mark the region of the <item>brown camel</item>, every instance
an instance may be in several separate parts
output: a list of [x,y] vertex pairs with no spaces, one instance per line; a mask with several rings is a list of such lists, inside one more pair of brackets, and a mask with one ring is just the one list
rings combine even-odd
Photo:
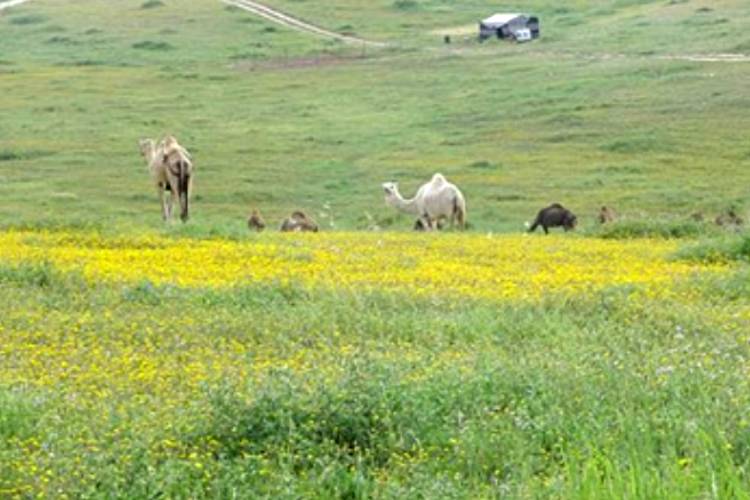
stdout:
[[[165,221],[171,218],[174,199],[178,197],[181,208],[181,220],[187,221],[189,209],[189,195],[192,190],[192,183],[193,167],[190,155],[185,148],[181,146],[173,136],[168,136],[157,145],[152,139],[142,139],[139,144],[141,153],[146,161],[154,183],[157,189],[162,207],[162,215]],[[166,195],[168,190],[171,195]]]
[[295,211],[287,218],[283,220],[280,229],[281,232],[318,232],[319,228],[316,222],[301,211]]
[[265,222],[260,213],[257,209],[254,209],[250,215],[247,220],[248,227],[250,230],[254,230],[258,232],[262,232],[266,226]]
[[613,209],[606,206],[602,206],[599,212],[598,219],[601,224],[611,223],[616,220],[617,216]]
[[742,226],[744,222],[742,218],[738,215],[733,208],[724,213],[723,213],[716,217],[715,222],[718,225],[724,227],[737,227]]

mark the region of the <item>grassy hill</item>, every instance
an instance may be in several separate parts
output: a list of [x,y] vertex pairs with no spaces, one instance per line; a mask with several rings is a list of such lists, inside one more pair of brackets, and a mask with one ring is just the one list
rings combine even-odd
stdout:
[[112,9],[107,2],[83,0],[73,6],[42,0],[6,11],[1,19],[4,121],[0,126],[0,157],[2,168],[0,219],[4,222],[85,221],[105,224],[159,227],[157,203],[135,145],[138,137],[174,132],[196,153],[197,174],[194,227],[239,227],[248,209],[258,206],[273,221],[297,206],[318,214],[329,205],[337,228],[362,229],[372,220],[404,230],[410,223],[383,206],[379,183],[398,178],[406,195],[437,170],[464,188],[475,229],[514,231],[548,201],[563,201],[589,223],[596,206],[607,203],[634,217],[683,216],[698,209],[710,212],[744,202],[750,151],[745,140],[747,95],[744,91],[747,63],[697,62],[661,57],[744,50],[750,37],[742,28],[750,10],[739,2],[579,2],[563,8],[541,0],[523,6],[541,16],[544,34],[540,42],[520,46],[459,36],[444,47],[439,32],[470,25],[489,11],[480,1],[454,5],[442,2],[329,2],[319,9],[314,1],[270,3],[323,26],[393,43],[393,47],[380,50],[352,46],[285,29],[218,2],[122,2]]

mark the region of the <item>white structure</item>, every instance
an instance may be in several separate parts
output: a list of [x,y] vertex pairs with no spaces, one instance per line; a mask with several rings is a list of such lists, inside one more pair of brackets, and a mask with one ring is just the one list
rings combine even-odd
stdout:
[[500,13],[489,17],[479,22],[479,37],[482,41],[488,38],[495,37],[503,39],[511,39],[519,42],[526,41],[540,37],[540,30],[539,21],[537,17],[528,14],[514,13]]

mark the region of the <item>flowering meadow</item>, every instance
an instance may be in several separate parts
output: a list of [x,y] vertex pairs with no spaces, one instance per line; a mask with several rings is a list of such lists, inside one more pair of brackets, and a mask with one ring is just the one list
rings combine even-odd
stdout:
[[382,291],[434,296],[496,300],[535,300],[553,294],[573,295],[620,285],[640,285],[643,291],[658,294],[671,293],[671,284],[699,271],[722,271],[721,265],[701,266],[665,259],[677,244],[660,240],[625,242],[590,239],[547,238],[542,245],[538,238],[511,236],[466,236],[455,235],[417,238],[407,235],[342,233],[291,239],[282,235],[253,242],[214,240],[169,239],[164,237],[102,238],[94,234],[34,233],[20,231],[0,234],[0,259],[7,264],[46,263],[64,272],[78,272],[87,282],[136,283],[206,289],[224,289],[255,284],[268,283],[353,292]]
[[573,236],[347,233],[303,235],[262,234],[244,239],[201,239],[160,235],[113,236],[83,231],[10,230],[0,234],[0,497],[248,498],[253,497],[550,497],[567,498],[746,497],[750,456],[750,392],[747,361],[750,338],[750,295],[745,264],[722,258],[686,258],[675,240],[610,240]]

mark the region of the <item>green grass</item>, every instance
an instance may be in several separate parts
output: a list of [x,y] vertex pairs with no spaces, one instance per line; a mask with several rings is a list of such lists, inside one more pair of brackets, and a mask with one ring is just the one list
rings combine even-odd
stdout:
[[3,443],[12,438],[25,439],[32,435],[38,423],[39,416],[43,411],[40,404],[27,400],[20,391],[15,391],[4,388],[0,388],[0,439]]
[[[50,477],[49,492],[61,489],[74,496],[225,496],[232,491],[242,496],[387,497],[454,496],[458,497],[679,498],[712,495],[745,498],[748,490],[748,390],[743,361],[749,355],[746,334],[737,330],[719,301],[640,301],[621,288],[566,302],[520,306],[418,299],[392,295],[313,292],[273,285],[222,291],[193,291],[171,288],[87,285],[75,279],[58,279],[50,289],[22,280],[0,287],[2,328],[67,332],[76,327],[75,343],[112,353],[123,348],[181,353],[187,334],[192,348],[236,342],[273,350],[293,358],[309,349],[319,352],[319,369],[302,374],[278,365],[261,380],[217,379],[208,383],[167,422],[148,424],[157,408],[137,403],[143,394],[124,391],[94,407],[77,405],[74,385],[62,384],[57,395],[29,386],[0,392],[0,437],[10,442],[47,443],[52,453],[39,457],[38,467]],[[191,450],[206,450],[199,469],[189,455],[157,459],[164,438]],[[201,319],[200,336],[176,332],[169,318]],[[20,460],[14,447],[0,448],[0,465]],[[0,483],[10,489],[21,479],[6,473]],[[352,347],[346,356],[336,355],[344,344]],[[332,381],[327,377],[332,369],[344,375]],[[67,472],[85,470],[84,481]],[[733,299],[746,306],[749,294]],[[33,323],[20,310],[33,311]],[[395,352],[410,352],[404,360]]]
[[745,235],[733,235],[720,238],[707,239],[684,248],[678,253],[678,257],[690,260],[705,262],[725,262],[742,261],[746,262],[750,260],[750,236]]
[[607,239],[659,238],[693,238],[713,234],[719,234],[719,230],[708,224],[689,220],[651,220],[624,220],[602,226],[595,234]]
[[[696,38],[681,27],[680,19],[696,17],[692,3],[669,5],[663,2],[617,3],[608,14],[596,14],[597,3],[562,9],[540,1],[528,7],[543,16],[545,29],[542,41],[521,46],[460,40],[446,48],[423,35],[428,26],[451,26],[484,14],[487,9],[475,3],[457,8],[434,2],[420,2],[413,28],[393,20],[404,14],[390,2],[376,2],[366,9],[340,1],[319,12],[314,2],[279,2],[278,6],[329,27],[348,25],[359,33],[358,16],[374,19],[365,35],[394,41],[395,49],[353,47],[273,26],[237,9],[211,3],[169,2],[157,9],[140,9],[140,3],[102,10],[99,2],[88,0],[73,7],[42,1],[11,10],[2,23],[6,121],[0,126],[0,151],[3,157],[1,222],[41,223],[56,218],[94,221],[119,228],[160,227],[158,203],[135,144],[139,137],[175,133],[197,158],[195,224],[236,227],[254,206],[273,222],[300,207],[318,216],[327,204],[339,229],[366,229],[374,219],[383,227],[408,231],[412,221],[384,206],[379,184],[396,177],[407,196],[438,170],[466,191],[471,223],[476,230],[517,231],[545,204],[558,200],[575,211],[584,227],[591,227],[598,205],[610,205],[633,218],[682,217],[699,210],[712,214],[746,196],[749,151],[744,140],[745,64],[705,63],[659,59],[662,54],[725,51],[744,40],[741,32],[715,37],[707,26],[700,43],[726,43],[725,47],[695,46]],[[661,25],[629,40],[631,18],[658,19]],[[714,10],[733,20],[747,14],[739,3],[726,1]],[[576,15],[585,23],[580,29],[556,25],[557,18]],[[45,21],[30,26],[13,23],[30,15]]]

